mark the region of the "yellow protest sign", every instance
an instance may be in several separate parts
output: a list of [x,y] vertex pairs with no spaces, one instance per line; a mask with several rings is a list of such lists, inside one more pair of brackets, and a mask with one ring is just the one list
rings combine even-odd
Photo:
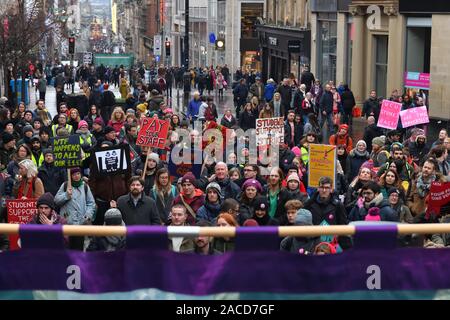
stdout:
[[309,147],[309,161],[308,182],[308,186],[316,188],[319,186],[319,179],[322,177],[330,177],[333,181],[333,188],[335,188],[336,159],[336,146],[332,145],[325,145],[311,144]]

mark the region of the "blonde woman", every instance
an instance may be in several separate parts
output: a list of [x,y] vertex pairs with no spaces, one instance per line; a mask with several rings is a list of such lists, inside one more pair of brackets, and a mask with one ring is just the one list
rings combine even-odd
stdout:
[[125,114],[122,108],[120,107],[115,107],[111,116],[111,120],[108,122],[108,126],[109,126],[113,127],[116,132],[116,133],[120,133],[121,130],[125,122]]
[[16,199],[36,199],[44,194],[44,187],[41,179],[37,177],[38,171],[36,166],[31,159],[24,159],[19,164],[19,172],[16,178],[16,183],[13,190],[13,193]]

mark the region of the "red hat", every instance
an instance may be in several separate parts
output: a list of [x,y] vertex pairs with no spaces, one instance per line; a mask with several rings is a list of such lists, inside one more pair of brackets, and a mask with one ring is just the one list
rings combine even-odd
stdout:
[[344,129],[348,132],[349,128],[350,127],[346,124],[342,124],[339,126],[339,130]]
[[94,121],[93,123],[100,124],[98,125],[104,126],[104,122],[102,118],[101,117],[97,117]]
[[181,184],[188,182],[188,183],[195,184],[196,178],[192,172],[188,172],[182,177],[181,182]]

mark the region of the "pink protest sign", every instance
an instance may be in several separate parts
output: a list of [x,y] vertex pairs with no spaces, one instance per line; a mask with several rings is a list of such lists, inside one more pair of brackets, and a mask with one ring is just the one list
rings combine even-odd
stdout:
[[429,73],[409,72],[405,72],[404,81],[405,85],[404,86],[408,88],[416,88],[420,89],[429,90],[430,88],[430,75]]
[[400,115],[403,128],[411,127],[412,126],[422,124],[429,123],[429,119],[428,112],[426,106],[422,106],[422,107],[411,108],[400,112]]
[[397,128],[399,116],[402,105],[402,104],[387,100],[383,100],[379,117],[377,126],[380,127],[388,129],[395,129]]

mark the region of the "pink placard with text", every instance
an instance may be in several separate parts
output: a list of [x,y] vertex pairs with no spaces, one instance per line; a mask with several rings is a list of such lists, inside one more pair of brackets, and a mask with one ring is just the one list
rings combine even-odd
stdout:
[[387,100],[383,100],[377,126],[380,127],[388,129],[395,129],[397,128],[399,116],[402,105],[402,104]]
[[411,127],[411,126],[429,123],[429,119],[428,112],[426,106],[422,106],[422,107],[411,108],[400,112],[400,116],[403,128]]

